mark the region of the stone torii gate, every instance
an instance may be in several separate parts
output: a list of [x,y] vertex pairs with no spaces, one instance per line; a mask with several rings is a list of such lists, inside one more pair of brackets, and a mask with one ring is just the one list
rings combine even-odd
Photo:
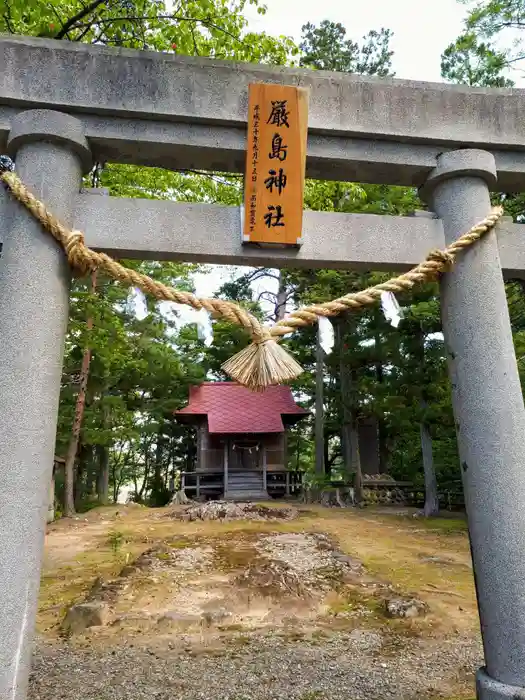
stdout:
[[[490,212],[489,191],[525,191],[525,91],[460,87],[222,62],[21,37],[0,36],[0,152],[13,156],[21,180],[69,226],[85,231],[88,246],[118,257],[312,268],[407,270],[434,248],[442,248]],[[502,276],[525,276],[525,244],[519,240],[522,227],[505,220],[467,252],[441,282],[443,325],[448,356],[486,665],[477,674],[478,699],[525,698],[525,417]],[[0,271],[0,684],[0,700],[25,700],[42,556],[48,489],[53,460],[64,339],[68,314],[69,271],[63,252],[27,211],[0,189],[0,233],[3,243]],[[238,209],[220,206],[104,197],[80,190],[80,179],[94,160],[163,167],[243,172],[245,163],[247,95],[251,81],[310,87],[307,177],[418,187],[434,215],[402,217],[305,212],[302,247],[278,250],[242,246]]]

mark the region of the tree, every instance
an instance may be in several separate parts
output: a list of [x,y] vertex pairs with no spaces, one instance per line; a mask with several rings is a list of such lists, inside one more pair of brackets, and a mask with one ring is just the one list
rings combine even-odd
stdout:
[[[188,0],[176,6],[166,0],[25,0],[0,0],[0,31],[4,32],[146,50],[164,51],[181,54],[266,63],[285,64],[297,51],[292,41],[286,38],[274,38],[264,33],[247,32],[248,23],[243,13],[247,0],[233,0],[227,3],[220,0]],[[255,5],[262,15],[266,9],[255,0],[250,0],[250,5]]]
[[[72,516],[75,512],[74,489],[74,469],[77,452],[84,413],[91,358],[90,338],[89,336],[93,329],[93,319],[90,314],[87,319],[86,326],[87,335],[79,378],[79,388],[76,401],[74,417],[70,440],[66,457],[64,470],[65,474],[65,479],[64,488],[65,492],[64,503],[64,514],[68,517]],[[91,294],[96,295],[97,275],[97,271],[91,272]]]
[[[134,481],[138,497],[160,503],[165,496],[169,475],[193,457],[187,433],[172,422],[173,411],[185,404],[189,385],[203,380],[211,366],[202,362],[204,356],[214,359],[197,338],[194,328],[182,328],[174,308],[151,299],[143,300],[144,317],[137,317],[134,294],[105,278],[98,278],[96,300],[91,298],[83,280],[75,280],[72,287],[70,322],[67,336],[57,437],[57,453],[68,448],[68,510],[72,513],[74,496],[78,502],[90,498],[96,489],[100,503],[107,502],[110,485],[115,499],[124,480]],[[291,40],[248,31],[248,24],[243,14],[246,0],[192,0],[178,5],[160,0],[26,0],[0,0],[0,31],[114,46],[283,65],[298,51]],[[86,184],[108,187],[112,196],[144,197],[228,203],[238,203],[242,194],[240,178],[213,173],[170,172],[157,169],[97,163]],[[192,289],[193,265],[123,261],[166,284]],[[218,322],[217,335],[228,333],[238,345],[245,342],[244,331]],[[86,318],[93,318],[93,327],[86,343]],[[266,10],[255,0],[249,0],[262,13]]]
[[505,53],[497,50],[485,42],[480,42],[479,38],[472,31],[463,34],[445,49],[441,59],[441,73],[444,78],[452,82],[472,86],[513,87],[513,81],[505,77],[504,73],[508,65],[508,58]]
[[[361,500],[361,467],[358,436],[358,422],[362,414],[363,392],[362,377],[368,364],[367,353],[362,348],[364,326],[349,313],[336,320],[337,334],[336,347],[332,357],[325,360],[329,378],[325,402],[330,408],[321,434],[319,412],[316,408],[316,455],[324,454],[324,468],[329,473],[338,462],[342,462],[344,476],[354,475],[357,500]],[[324,21],[317,27],[307,23],[303,28],[301,65],[321,69],[385,76],[390,74],[392,52],[389,47],[391,35],[390,30],[370,31],[361,45],[346,38],[346,30],[341,24]],[[327,211],[373,211],[379,213],[400,208],[399,197],[408,199],[403,188],[389,189],[351,183],[313,182],[307,182],[305,201],[309,208]],[[329,271],[320,271],[316,273],[291,273],[296,303],[308,303],[314,301],[324,301],[367,286],[370,281],[370,275]],[[325,364],[317,361],[317,387],[324,386],[324,378],[318,376]],[[319,399],[317,388],[317,404]]]
[[316,353],[316,377],[315,400],[315,471],[317,479],[323,479],[326,467],[325,458],[324,414],[324,358],[325,354],[321,345],[321,332],[319,324],[317,330]]
[[450,81],[476,86],[511,87],[514,83],[511,77],[513,72],[522,70],[525,57],[525,47],[523,42],[525,37],[525,0],[482,0],[471,4],[464,25],[464,30],[458,39],[447,47],[442,56],[442,76]]
[[302,27],[302,40],[299,47],[302,52],[300,60],[301,66],[310,67],[317,69],[360,74],[384,76],[391,75],[391,59],[393,55],[389,45],[392,33],[389,29],[372,30],[364,37],[361,45],[346,38],[346,30],[342,24],[325,20],[317,27],[310,22]]

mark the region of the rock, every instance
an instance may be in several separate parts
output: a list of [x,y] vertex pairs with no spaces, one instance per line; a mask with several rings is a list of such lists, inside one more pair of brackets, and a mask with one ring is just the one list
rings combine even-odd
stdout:
[[170,516],[185,521],[208,520],[290,520],[298,516],[298,511],[294,508],[289,507],[285,508],[275,508],[248,502],[249,503],[237,503],[226,501],[209,501],[201,505],[196,505],[187,507],[182,511],[176,511]]
[[70,608],[62,624],[62,631],[73,635],[78,634],[91,627],[107,625],[109,617],[109,609],[107,605],[102,602],[87,602],[76,604]]
[[424,555],[420,555],[421,561],[431,563],[447,565],[453,564],[454,562],[452,559],[433,555],[428,556]]
[[206,626],[211,626],[215,624],[223,622],[226,618],[231,617],[232,613],[222,608],[215,610],[207,611],[202,614],[202,619]]
[[415,598],[409,599],[395,598],[385,600],[385,611],[388,617],[395,618],[412,618],[421,616],[428,612],[428,606],[422,601]]
[[357,559],[344,553],[334,552],[333,557],[339,562],[353,571],[361,573],[365,570],[361,562]]
[[129,587],[127,582],[123,579],[119,578],[115,580],[106,582],[99,578],[98,577],[93,585],[87,600],[86,601],[87,603],[100,602],[112,604],[116,602],[120,595],[122,595]]
[[191,504],[193,501],[187,497],[184,491],[180,490],[175,493],[170,501],[170,505],[182,505]]
[[189,630],[191,627],[203,625],[201,617],[193,615],[187,615],[178,613],[175,611],[166,611],[157,621],[157,626],[162,629],[169,630],[175,629],[181,631]]

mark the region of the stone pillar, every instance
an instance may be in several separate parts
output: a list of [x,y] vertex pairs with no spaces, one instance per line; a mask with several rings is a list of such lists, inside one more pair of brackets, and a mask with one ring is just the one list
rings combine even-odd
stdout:
[[[32,636],[34,628],[50,481],[52,476],[64,342],[68,317],[68,297],[70,276],[66,259],[58,245],[33,217],[0,186],[1,210],[7,212],[0,269],[0,356],[2,360],[0,379],[0,666],[0,700],[22,700],[26,698]],[[9,154],[16,160],[16,169],[20,177],[49,208],[68,225],[72,224],[76,197],[80,188],[82,171],[90,167],[90,153],[81,122],[67,115],[47,110],[30,110],[14,117],[8,143]]]
[[[451,382],[456,425],[486,666],[477,673],[477,691],[479,700],[499,700],[525,697],[525,472],[525,411],[513,344],[496,236],[494,230],[462,254],[453,269],[442,278],[441,291],[443,328]],[[442,154],[421,193],[443,222],[446,243],[451,242],[490,212],[489,186],[496,184],[496,170],[493,155],[481,150],[466,149]]]

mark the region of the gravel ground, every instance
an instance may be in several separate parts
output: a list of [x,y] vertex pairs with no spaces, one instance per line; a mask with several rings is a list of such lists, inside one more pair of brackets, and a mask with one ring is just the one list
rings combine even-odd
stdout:
[[319,547],[319,540],[310,534],[302,533],[283,533],[285,534],[272,535],[260,537],[255,547],[260,551],[266,554],[273,560],[281,562],[299,574],[306,574],[327,567],[333,566],[334,562],[331,552],[322,551]]
[[375,631],[355,630],[349,633],[336,633],[315,643],[303,640],[294,642],[271,636],[232,646],[217,654],[195,654],[170,650],[123,647],[102,650],[93,648],[75,648],[69,645],[38,641],[35,653],[28,700],[188,700],[329,700],[411,700],[437,697],[439,693],[453,694],[447,684],[465,678],[465,672],[474,671],[482,662],[480,645],[473,640],[427,641],[403,639],[397,650],[392,651],[391,636],[388,641],[389,652],[382,648],[382,636]]

